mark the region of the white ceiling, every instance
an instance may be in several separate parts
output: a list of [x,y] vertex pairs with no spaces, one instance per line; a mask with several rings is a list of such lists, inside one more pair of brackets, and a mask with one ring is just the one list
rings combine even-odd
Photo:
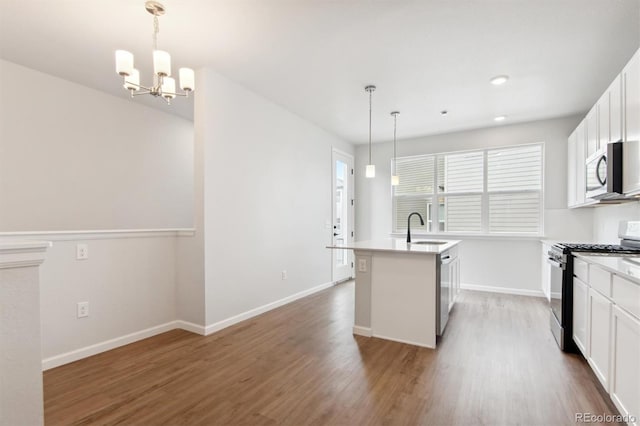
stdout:
[[[492,120],[495,115],[508,115],[505,124],[568,115],[587,111],[640,44],[640,0],[195,0],[163,0],[168,13],[160,19],[159,47],[172,53],[174,72],[180,66],[209,67],[346,140],[357,143],[368,141],[368,96],[363,86],[374,83],[379,88],[373,95],[373,141],[390,140],[394,123],[388,112],[399,109],[398,134],[400,138],[497,125]],[[119,48],[134,52],[143,83],[150,72],[152,19],[144,9],[144,0],[0,0],[0,56],[4,59],[119,96],[128,97],[114,69],[114,51]],[[177,99],[169,108],[157,99],[136,100],[191,119],[193,100]],[[493,87],[488,80],[499,73],[512,77],[503,87]],[[445,118],[439,114],[444,108],[450,112]]]

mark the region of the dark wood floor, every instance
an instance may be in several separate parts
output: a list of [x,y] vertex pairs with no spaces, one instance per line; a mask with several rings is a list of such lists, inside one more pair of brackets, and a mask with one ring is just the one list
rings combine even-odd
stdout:
[[393,425],[574,425],[574,413],[617,414],[583,358],[563,353],[558,349],[548,327],[548,309],[543,299],[478,292],[463,292],[452,312],[444,337],[436,351],[382,340],[353,336],[353,282],[326,290],[207,337],[176,330],[61,367],[44,372],[45,420],[47,425],[78,424],[209,425],[213,424],[362,425],[376,424]]

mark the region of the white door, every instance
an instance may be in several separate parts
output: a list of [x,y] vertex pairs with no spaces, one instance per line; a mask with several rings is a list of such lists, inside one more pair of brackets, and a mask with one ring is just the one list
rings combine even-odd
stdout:
[[[354,241],[354,203],[353,198],[354,190],[353,157],[345,153],[334,149],[332,152],[332,178],[333,182],[332,201],[332,233],[333,245],[347,244]],[[332,250],[332,276],[333,282],[338,282],[353,278],[353,250]]]

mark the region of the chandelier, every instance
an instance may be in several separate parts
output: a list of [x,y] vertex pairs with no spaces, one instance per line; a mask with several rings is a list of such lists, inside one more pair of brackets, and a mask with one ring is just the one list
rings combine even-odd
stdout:
[[189,68],[179,68],[179,75],[180,87],[184,93],[177,93],[175,79],[171,77],[171,59],[168,52],[157,49],[157,36],[159,32],[158,17],[164,15],[166,9],[162,4],[156,1],[146,1],[145,8],[153,17],[154,26],[153,41],[153,64],[154,70],[152,86],[141,85],[139,71],[134,68],[134,58],[132,53],[122,50],[116,50],[116,72],[124,78],[124,88],[130,91],[131,97],[148,94],[157,97],[162,97],[169,105],[171,100],[177,96],[183,96],[188,97],[190,92],[194,91],[195,87],[194,71]]

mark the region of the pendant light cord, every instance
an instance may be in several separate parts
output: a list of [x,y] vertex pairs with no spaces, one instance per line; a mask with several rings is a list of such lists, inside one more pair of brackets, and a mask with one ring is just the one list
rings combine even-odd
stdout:
[[397,117],[397,113],[394,113],[394,138],[393,151],[394,165],[393,170],[393,174],[394,176],[397,172],[397,165],[396,144],[396,137]]
[[372,164],[371,159],[371,147],[372,141],[371,143],[372,115],[372,90],[369,90],[369,161],[368,165]]

